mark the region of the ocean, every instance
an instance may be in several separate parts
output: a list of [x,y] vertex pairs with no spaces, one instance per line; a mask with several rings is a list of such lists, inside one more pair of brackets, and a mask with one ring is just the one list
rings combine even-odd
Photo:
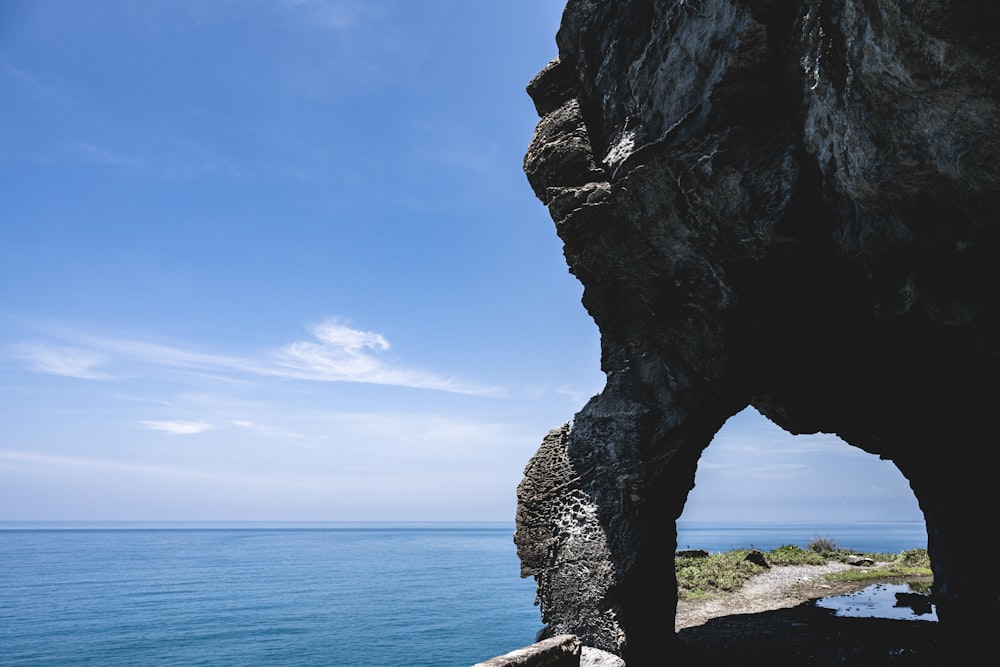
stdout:
[[839,547],[860,552],[895,553],[914,548],[927,548],[927,535],[924,523],[919,521],[818,523],[818,524],[750,522],[737,523],[693,522],[678,521],[677,545],[679,549],[702,549],[712,552],[752,547],[765,551],[789,544],[805,548],[814,538],[826,538],[831,540]]
[[[355,667],[464,667],[531,643],[541,626],[532,579],[521,580],[511,523],[307,524],[182,524],[0,523],[0,665],[339,665]],[[818,535],[859,550],[893,552],[927,544],[922,523],[884,524],[680,524],[678,545],[715,551],[752,545],[765,550],[788,543],[803,545]]]

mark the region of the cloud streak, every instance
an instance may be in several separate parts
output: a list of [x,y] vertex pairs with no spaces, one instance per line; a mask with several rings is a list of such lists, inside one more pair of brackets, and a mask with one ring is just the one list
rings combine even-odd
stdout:
[[300,478],[288,479],[254,476],[248,476],[172,466],[142,464],[110,459],[46,454],[16,450],[0,450],[0,463],[38,465],[65,468],[90,469],[186,480],[205,480],[266,486],[276,486],[299,487],[306,485],[315,484],[317,480]]
[[191,435],[201,433],[211,429],[212,425],[200,420],[196,422],[192,421],[164,421],[150,420],[138,422],[141,426],[150,430],[159,431],[174,435]]
[[111,359],[108,355],[95,351],[77,347],[48,345],[44,343],[26,342],[13,347],[13,356],[27,363],[30,368],[38,373],[83,379],[100,380],[110,379],[110,375],[97,369]]
[[109,380],[137,375],[144,367],[143,376],[152,368],[206,375],[211,374],[225,380],[242,381],[254,376],[320,382],[360,383],[425,389],[464,394],[495,394],[497,389],[476,386],[430,372],[398,364],[384,355],[391,348],[388,340],[379,333],[351,328],[335,320],[327,320],[311,329],[312,339],[299,341],[253,356],[223,355],[132,339],[109,338],[72,334],[73,346],[36,341],[24,342],[14,347],[14,355],[36,372],[93,380]]
[[0,76],[27,90],[34,96],[45,101],[67,107],[72,101],[63,88],[48,83],[41,77],[12,63],[0,54]]

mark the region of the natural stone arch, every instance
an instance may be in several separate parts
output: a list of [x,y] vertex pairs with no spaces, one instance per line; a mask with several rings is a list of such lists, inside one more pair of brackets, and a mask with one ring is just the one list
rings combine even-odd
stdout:
[[676,520],[691,486],[698,456],[724,421],[748,404],[791,433],[831,432],[856,447],[893,461],[909,481],[926,519],[941,625],[978,640],[1000,628],[1000,534],[980,528],[1000,507],[992,486],[998,459],[991,416],[1000,399],[1000,227],[996,218],[1000,205],[1000,79],[1000,7],[991,1],[733,0],[624,0],[612,3],[570,0],[558,35],[559,55],[528,87],[542,118],[524,161],[529,181],[555,221],[570,269],[584,284],[584,304],[601,330],[606,387],[567,426],[550,434],[529,466],[519,492],[517,543],[525,574],[536,575],[544,618],[555,632],[574,632],[590,644],[624,654],[631,667],[662,663],[663,622],[677,605],[672,570]]

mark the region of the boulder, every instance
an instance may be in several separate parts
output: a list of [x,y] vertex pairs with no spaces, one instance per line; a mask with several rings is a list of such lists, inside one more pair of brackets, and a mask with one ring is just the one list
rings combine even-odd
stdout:
[[745,555],[743,560],[767,569],[771,567],[764,553],[756,549],[752,549]]

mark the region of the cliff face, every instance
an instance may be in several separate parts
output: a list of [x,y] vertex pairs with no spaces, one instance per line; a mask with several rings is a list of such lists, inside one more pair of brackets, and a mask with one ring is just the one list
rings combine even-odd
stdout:
[[1000,629],[1000,535],[981,523],[1000,509],[994,488],[998,452],[991,413],[1000,402],[1000,76],[1000,6],[990,0],[569,0],[557,38],[560,55],[528,85],[541,119],[524,161],[529,182],[553,217],[570,270],[584,283],[584,304],[600,328],[607,385],[571,422],[547,435],[519,487],[517,543],[524,574],[536,576],[543,616],[553,633],[578,633],[586,643],[625,655],[630,665],[657,664],[677,606],[673,562],[676,519],[693,484],[698,457],[727,418],[750,404],[791,433],[834,432],[850,444],[893,461],[907,477],[926,517],[940,621],[973,633]]

